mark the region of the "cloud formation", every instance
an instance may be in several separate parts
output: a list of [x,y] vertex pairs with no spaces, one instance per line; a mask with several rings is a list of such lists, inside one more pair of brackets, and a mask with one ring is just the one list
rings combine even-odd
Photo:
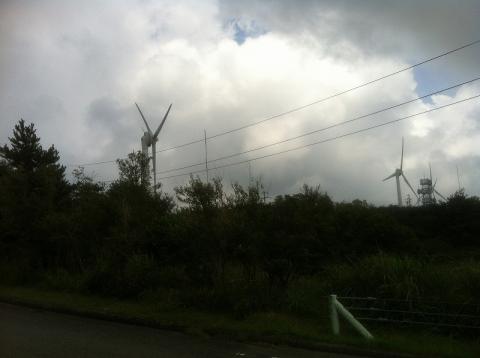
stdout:
[[[130,151],[139,149],[143,125],[133,103],[138,102],[153,127],[157,126],[169,104],[173,103],[172,111],[156,146],[160,149],[202,138],[204,128],[209,136],[263,119],[368,81],[434,55],[477,39],[480,6],[474,1],[466,1],[454,6],[448,1],[354,3],[343,1],[262,2],[214,1],[131,1],[83,2],[48,0],[42,1],[7,1],[0,4],[0,104],[3,110],[0,125],[0,142],[4,143],[19,117],[35,123],[45,145],[55,144],[66,164],[102,161],[123,157]],[[462,183],[470,194],[480,195],[479,99],[346,138],[248,164],[212,171],[230,181],[249,182],[249,172],[262,177],[271,195],[296,191],[303,183],[319,184],[337,200],[365,199],[378,205],[395,202],[395,184],[380,182],[399,165],[401,138],[405,137],[405,173],[415,188],[431,162],[441,192],[448,196],[457,188],[456,165],[460,168]],[[477,76],[480,48],[476,46],[347,94],[256,126],[208,141],[208,157],[212,159],[278,141],[380,109]],[[211,163],[211,167],[280,151],[329,138],[462,99],[480,93],[480,85],[474,84],[349,124],[232,159]],[[159,154],[157,167],[162,171],[204,161],[202,143]],[[100,181],[116,177],[116,166],[112,163],[87,167]],[[188,176],[163,180],[166,191],[185,182]]]

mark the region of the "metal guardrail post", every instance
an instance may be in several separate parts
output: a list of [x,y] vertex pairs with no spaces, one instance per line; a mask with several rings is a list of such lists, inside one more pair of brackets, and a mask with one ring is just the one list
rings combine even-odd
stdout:
[[338,315],[336,305],[337,300],[336,295],[330,295],[329,300],[330,319],[331,323],[332,331],[334,335],[339,335],[340,331]]
[[354,317],[337,299],[337,295],[330,295],[330,315],[333,334],[338,335],[340,331],[339,332],[339,327],[338,312],[366,339],[373,339],[373,335],[357,320]]

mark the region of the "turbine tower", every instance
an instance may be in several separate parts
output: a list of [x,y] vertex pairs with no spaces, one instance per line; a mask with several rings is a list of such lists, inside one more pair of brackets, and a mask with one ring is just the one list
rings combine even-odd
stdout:
[[418,197],[414,190],[407,179],[403,172],[403,162],[404,144],[404,140],[402,136],[402,150],[401,155],[400,168],[395,170],[394,173],[382,180],[385,181],[394,177],[396,178],[397,194],[398,206],[402,206],[402,198],[400,182],[400,177],[402,177],[417,199]]
[[[158,136],[166,120],[172,106],[172,104],[170,104],[157,130],[153,134],[140,108],[136,102],[135,104],[147,128],[147,131],[145,131],[141,139],[142,148],[142,152],[146,157],[150,159],[148,155],[148,148],[151,147],[152,153],[151,160],[152,158],[153,176],[153,187],[155,194],[157,189],[156,174],[156,143],[158,140]],[[150,170],[148,163],[147,165],[147,170]]]

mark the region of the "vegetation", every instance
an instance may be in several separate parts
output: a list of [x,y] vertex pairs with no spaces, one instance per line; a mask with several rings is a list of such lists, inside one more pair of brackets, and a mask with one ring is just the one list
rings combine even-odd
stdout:
[[458,191],[444,203],[427,207],[376,207],[358,200],[348,203],[335,203],[317,187],[304,186],[297,194],[278,196],[270,203],[263,202],[261,182],[256,182],[246,188],[234,183],[231,190],[225,190],[219,177],[207,183],[196,177],[191,177],[189,183],[175,189],[176,200],[158,188],[155,194],[148,185],[147,160],[141,153],[131,153],[126,160],[118,160],[119,179],[108,186],[94,181],[80,167],[74,171],[74,183],[65,180],[65,168],[59,164],[59,153],[53,146],[43,150],[33,124],[27,125],[22,119],[15,127],[9,143],[0,148],[0,283],[7,285],[34,285],[50,289],[134,300],[161,296],[172,307],[222,313],[232,318],[245,320],[268,311],[320,320],[326,313],[321,297],[330,294],[387,297],[393,299],[452,301],[459,303],[480,302],[480,267],[478,243],[480,228],[480,199]]
[[[96,296],[26,287],[0,287],[0,299],[14,303],[22,303],[34,307],[48,309],[95,318],[99,318],[144,325],[183,332],[200,337],[218,336],[241,341],[291,345],[299,347],[342,353],[356,351],[349,348],[345,349],[345,344],[364,352],[368,350],[401,352],[415,354],[421,357],[442,357],[475,358],[480,355],[480,346],[474,342],[456,339],[428,332],[420,332],[398,331],[394,329],[384,329],[375,333],[375,342],[368,342],[356,335],[335,337],[330,334],[328,320],[309,317],[303,317],[283,312],[258,312],[240,320],[221,312],[209,312],[197,309],[172,305],[168,297],[161,295],[147,295],[140,300],[128,301]],[[369,356],[358,351],[356,355]],[[317,307],[325,301],[317,301]]]

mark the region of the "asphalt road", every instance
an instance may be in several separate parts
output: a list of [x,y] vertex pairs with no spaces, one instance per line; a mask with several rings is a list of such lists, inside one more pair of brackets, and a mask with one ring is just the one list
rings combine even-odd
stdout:
[[0,357],[4,358],[41,357],[60,357],[64,358],[85,357],[140,357],[189,358],[194,357],[225,358],[229,357],[242,358],[290,358],[310,358],[314,357],[325,358],[352,358],[352,356],[328,353],[324,353],[286,347],[268,346],[243,344],[215,339],[194,337],[180,333],[139,326],[124,324],[80,317],[0,303]]

